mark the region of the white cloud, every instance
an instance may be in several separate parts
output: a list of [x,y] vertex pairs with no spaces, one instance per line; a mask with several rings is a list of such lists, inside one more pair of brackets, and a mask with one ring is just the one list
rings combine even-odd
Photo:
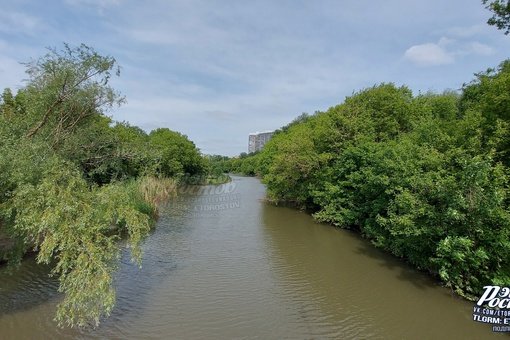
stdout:
[[472,55],[489,56],[495,54],[495,49],[486,44],[481,43],[478,41],[454,40],[443,37],[436,43],[427,43],[419,45],[415,45],[405,51],[404,58],[407,60],[419,66],[435,66],[455,63],[457,57],[464,57]]
[[448,45],[454,41],[442,37],[438,43],[427,43],[419,45],[415,45],[405,51],[404,58],[417,65],[422,66],[432,66],[450,64],[455,61],[454,54],[446,50],[447,45]]
[[484,55],[486,56],[493,55],[495,52],[493,48],[489,46],[476,41],[472,42],[467,45],[467,52],[470,54]]

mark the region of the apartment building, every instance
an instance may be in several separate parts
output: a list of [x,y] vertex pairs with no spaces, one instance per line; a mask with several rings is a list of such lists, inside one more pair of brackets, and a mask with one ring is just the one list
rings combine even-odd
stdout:
[[261,150],[265,144],[266,143],[268,142],[273,135],[275,131],[267,131],[265,132],[261,132],[251,133],[249,134],[248,149],[248,153],[250,153]]

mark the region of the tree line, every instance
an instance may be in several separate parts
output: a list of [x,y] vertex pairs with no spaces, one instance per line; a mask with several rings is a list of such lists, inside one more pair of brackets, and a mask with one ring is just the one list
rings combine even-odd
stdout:
[[109,315],[115,302],[114,274],[120,252],[117,240],[123,236],[132,250],[132,258],[139,263],[141,258],[141,242],[148,233],[156,217],[156,201],[175,186],[180,178],[188,178],[208,172],[208,163],[195,145],[184,135],[166,128],[159,128],[148,133],[125,122],[115,122],[108,115],[110,110],[124,103],[126,99],[109,85],[111,77],[119,75],[120,69],[112,56],[102,56],[86,45],[74,47],[65,44],[61,50],[50,49],[44,57],[24,63],[28,77],[24,86],[14,93],[7,87],[0,96],[0,237],[1,241],[0,261],[8,261],[13,269],[27,252],[36,250],[38,263],[52,263],[52,274],[58,276],[64,297],[58,308],[56,320],[61,324],[77,325],[98,324],[101,317]]
[[[261,152],[232,158],[215,155],[204,157],[188,137],[164,127],[148,132],[124,122],[115,122],[107,114],[126,99],[109,85],[110,78],[121,73],[114,57],[100,55],[88,46],[69,47],[66,43],[61,50],[49,49],[45,56],[25,63],[28,78],[25,85],[14,93],[7,87],[0,96],[0,261],[8,261],[13,269],[27,251],[36,251],[38,262],[53,264],[52,275],[58,275],[64,297],[58,308],[56,319],[60,325],[67,324],[72,326],[97,325],[102,317],[109,315],[115,303],[114,275],[120,253],[116,240],[125,236],[134,261],[140,263],[142,239],[148,234],[156,216],[158,199],[162,199],[181,180],[196,182],[206,174],[219,175],[226,171],[261,176],[267,184],[269,197],[275,202],[289,202],[312,211],[317,219],[341,227],[357,230],[378,246],[441,278],[446,284],[465,296],[477,296],[485,283],[510,286],[510,272],[508,259],[510,226],[508,203],[510,69],[509,61],[479,74],[459,92],[430,93],[414,96],[407,87],[384,84],[360,91],[326,112],[303,114],[277,132]],[[481,1],[494,15],[488,23],[509,33],[509,1]]]
[[510,141],[510,60],[506,60],[496,68],[479,73],[459,91],[449,91],[414,95],[408,87],[385,83],[362,90],[346,98],[344,102],[323,112],[302,115],[278,131],[258,154],[221,160],[225,170],[259,175],[267,185],[268,198],[277,204],[289,203],[312,212],[315,219],[340,227],[358,231],[375,245],[392,253],[416,267],[437,277],[462,296],[474,298],[481,294],[483,286],[489,284],[510,286],[510,211],[509,207]]

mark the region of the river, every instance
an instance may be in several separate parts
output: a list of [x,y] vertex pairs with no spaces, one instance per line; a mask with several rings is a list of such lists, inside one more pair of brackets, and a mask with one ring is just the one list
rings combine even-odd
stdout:
[[429,277],[374,247],[355,233],[315,222],[308,214],[288,208],[270,205],[264,202],[265,188],[256,178],[235,177],[233,183],[212,187],[182,187],[178,197],[166,202],[156,228],[145,241],[142,269],[131,262],[128,250],[123,251],[117,279],[117,304],[110,318],[105,319],[97,329],[58,329],[53,320],[57,304],[61,297],[57,292],[58,280],[48,277],[49,268],[35,264],[33,259],[28,259],[14,275],[9,275],[4,268],[0,268],[0,339],[239,339],[476,339],[482,339],[506,335],[502,333],[493,333],[491,325],[474,322],[472,317],[474,303],[460,299]]

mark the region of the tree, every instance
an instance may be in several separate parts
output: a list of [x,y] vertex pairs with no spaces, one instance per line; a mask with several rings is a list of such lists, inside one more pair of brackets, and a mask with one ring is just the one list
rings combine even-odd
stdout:
[[227,173],[231,171],[230,167],[231,163],[228,156],[216,155],[205,155],[204,158],[206,159],[209,173],[210,174],[214,176],[221,176],[223,173]]
[[131,247],[133,260],[141,260],[141,240],[150,230],[150,209],[140,210],[143,203],[142,194],[136,184],[111,182],[112,172],[119,169],[115,135],[110,125],[111,119],[105,116],[104,112],[124,99],[107,84],[116,64],[114,58],[101,56],[85,45],[75,48],[65,45],[62,52],[52,49],[46,56],[26,64],[29,77],[27,85],[14,96],[10,90],[5,90],[0,99],[0,233],[11,236],[16,246],[7,256],[11,264],[19,263],[24,250],[36,250],[38,263],[54,263],[53,274],[59,277],[59,290],[65,294],[58,308],[56,320],[61,324],[78,325],[97,324],[101,317],[109,315],[115,302],[115,292],[113,278],[120,252],[117,241],[123,234]]
[[[20,125],[26,127],[24,133],[25,139],[37,139],[50,141],[51,147],[61,156],[79,166],[89,182],[103,185],[112,181],[140,175],[147,156],[141,149],[149,150],[146,141],[138,146],[134,141],[139,131],[133,131],[131,138],[119,128],[111,128],[112,120],[105,114],[112,108],[123,103],[125,98],[108,85],[113,74],[120,75],[120,68],[113,57],[100,55],[91,48],[83,44],[76,48],[65,44],[61,51],[51,47],[44,57],[25,63],[29,77],[27,86],[17,93],[22,94],[26,105],[25,114],[14,117]],[[0,108],[6,115],[18,112],[17,96],[13,100],[11,91],[6,90],[3,95],[4,109]],[[125,126],[126,131],[131,127]]]
[[155,152],[159,152],[160,157],[158,161],[159,163],[159,171],[163,176],[170,177],[182,174],[196,175],[204,173],[206,167],[205,160],[201,155],[198,149],[193,142],[188,139],[186,135],[171,130],[167,128],[159,128],[149,133],[149,145]]
[[137,178],[143,175],[154,175],[155,171],[153,168],[154,162],[151,162],[153,153],[149,146],[149,141],[148,134],[143,130],[136,126],[132,126],[126,122],[117,122],[111,130],[113,132],[115,141],[118,146],[118,155],[120,158],[122,165],[122,173],[123,177],[128,177]]
[[288,130],[275,136],[266,144],[259,157],[262,162],[270,165],[262,165],[262,167],[267,167],[267,172],[263,178],[268,187],[268,195],[276,202],[281,201],[294,203],[303,208],[310,200],[309,185],[314,182],[318,173],[320,173],[321,167],[325,160],[324,156],[318,153],[314,143],[313,136],[314,130],[312,125],[313,119],[305,123],[292,125]]
[[496,0],[494,1],[482,0],[482,2],[490,11],[494,13],[492,17],[486,22],[490,25],[495,26],[499,29],[504,31],[505,35],[510,34],[510,1],[506,0]]
[[32,244],[38,252],[37,259],[39,263],[56,263],[51,274],[59,276],[59,291],[66,294],[59,306],[56,319],[59,324],[83,326],[90,324],[97,326],[101,318],[110,314],[115,304],[115,287],[113,278],[120,252],[117,242],[121,234],[113,227],[122,225],[128,237],[128,242],[132,249],[132,258],[140,264],[141,258],[141,240],[150,232],[148,216],[137,211],[133,206],[129,191],[119,184],[107,185],[89,190],[87,183],[75,168],[61,163],[57,158],[52,158],[42,176],[42,180],[35,184],[27,183],[20,184],[14,192],[14,197],[7,203],[15,214],[14,227],[17,233]]
[[29,103],[30,110],[28,114],[30,128],[25,137],[30,138],[41,132],[43,128],[47,127],[45,134],[53,139],[53,146],[66,139],[67,135],[77,129],[80,123],[89,117],[100,115],[109,109],[124,102],[124,98],[108,85],[112,72],[120,76],[120,68],[113,57],[100,55],[91,48],[83,44],[73,49],[64,43],[64,48],[61,52],[53,48],[42,58],[25,63],[29,77],[28,83],[25,89]]
[[506,166],[510,166],[510,114],[508,110],[510,103],[510,60],[505,60],[495,69],[490,68],[486,71],[475,74],[476,78],[468,84],[463,85],[463,93],[460,99],[460,106],[465,114],[479,113],[483,119],[481,130],[483,135],[482,144],[486,151],[493,149],[497,151],[495,159],[503,162]]
[[299,124],[304,123],[308,120],[309,120],[311,116],[308,113],[304,112],[301,114],[288,124],[280,129],[280,131],[285,132],[287,132],[291,126],[293,126]]

